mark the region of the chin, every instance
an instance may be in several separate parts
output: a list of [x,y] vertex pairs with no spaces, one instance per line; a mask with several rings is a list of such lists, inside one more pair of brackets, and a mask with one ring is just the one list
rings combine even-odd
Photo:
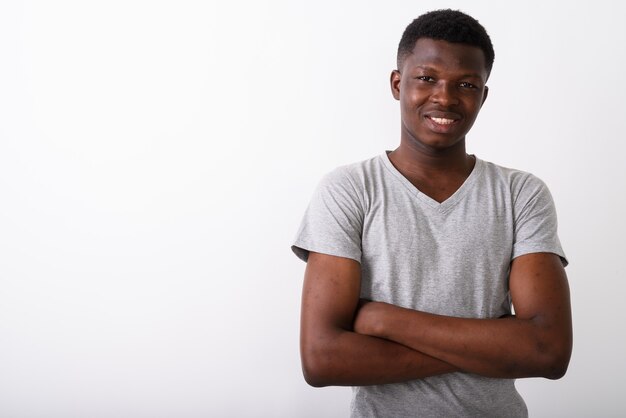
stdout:
[[415,141],[421,145],[422,147],[438,151],[442,151],[457,147],[461,143],[464,141],[464,137],[459,138],[455,138],[443,137],[439,135],[436,137],[426,137],[422,140],[416,139]]

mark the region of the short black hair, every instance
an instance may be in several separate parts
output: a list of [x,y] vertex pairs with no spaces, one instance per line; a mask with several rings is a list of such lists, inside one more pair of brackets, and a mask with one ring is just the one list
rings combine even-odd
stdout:
[[397,56],[398,71],[400,70],[405,58],[411,54],[419,38],[427,38],[446,41],[452,43],[460,43],[478,47],[484,52],[487,74],[491,73],[495,55],[491,40],[484,27],[474,18],[458,10],[443,9],[429,12],[420,16],[407,26],[403,34],[398,47]]

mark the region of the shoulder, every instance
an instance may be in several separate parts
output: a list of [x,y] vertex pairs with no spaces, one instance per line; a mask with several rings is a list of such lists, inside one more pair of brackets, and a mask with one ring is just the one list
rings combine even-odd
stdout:
[[367,178],[373,175],[382,168],[381,156],[377,156],[368,159],[340,166],[329,172],[323,177],[323,181],[328,182],[343,182],[347,181],[358,182],[362,182]]
[[483,161],[485,174],[489,180],[498,184],[499,183],[500,187],[505,187],[510,193],[512,198],[516,200],[519,198],[531,198],[538,194],[545,193],[549,193],[548,188],[544,181],[532,173],[512,168],[502,166],[491,162]]
[[362,161],[340,166],[325,174],[320,181],[319,189],[326,190],[339,190],[360,196],[362,196],[370,182],[374,179],[382,175],[384,168],[381,156],[377,156]]

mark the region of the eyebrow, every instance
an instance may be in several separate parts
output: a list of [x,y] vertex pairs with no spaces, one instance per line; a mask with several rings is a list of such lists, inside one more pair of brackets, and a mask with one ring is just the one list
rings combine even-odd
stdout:
[[[429,66],[423,65],[416,65],[415,68],[417,68],[422,69],[427,71],[438,72],[435,68]],[[469,73],[461,75],[461,78],[477,78],[481,79],[481,76],[477,73]]]

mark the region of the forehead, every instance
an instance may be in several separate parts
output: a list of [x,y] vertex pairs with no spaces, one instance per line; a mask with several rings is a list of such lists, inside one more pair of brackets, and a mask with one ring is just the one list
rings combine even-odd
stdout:
[[486,80],[487,74],[485,57],[482,50],[478,47],[465,44],[455,43],[427,38],[420,38],[416,43],[411,54],[407,56],[404,62],[402,71],[418,67],[430,67],[437,70],[471,73],[482,75]]

